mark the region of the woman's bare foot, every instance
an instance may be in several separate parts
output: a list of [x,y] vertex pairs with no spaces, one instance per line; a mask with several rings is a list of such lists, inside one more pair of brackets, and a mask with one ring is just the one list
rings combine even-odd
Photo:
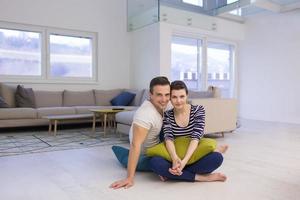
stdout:
[[195,181],[204,182],[222,181],[222,182],[226,181],[227,177],[223,174],[219,173],[210,173],[212,174],[202,175],[196,174],[195,179]]
[[217,152],[222,153],[222,154],[226,152],[229,147],[228,145],[222,145],[218,146],[215,150],[215,152]]
[[160,175],[158,175],[161,181],[165,182],[166,180],[167,182],[167,178]]

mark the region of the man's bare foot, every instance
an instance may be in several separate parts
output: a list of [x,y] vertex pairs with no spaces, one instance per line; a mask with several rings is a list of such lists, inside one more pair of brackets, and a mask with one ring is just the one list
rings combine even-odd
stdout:
[[160,175],[158,175],[161,181],[165,182],[166,180],[167,182],[167,178]]
[[225,182],[227,178],[224,174],[218,173],[210,173],[212,174],[202,175],[196,174],[195,179],[195,181],[203,182],[207,182],[220,181]]
[[222,154],[226,152],[229,147],[228,145],[222,145],[218,146],[215,150],[215,152],[217,152],[222,153]]

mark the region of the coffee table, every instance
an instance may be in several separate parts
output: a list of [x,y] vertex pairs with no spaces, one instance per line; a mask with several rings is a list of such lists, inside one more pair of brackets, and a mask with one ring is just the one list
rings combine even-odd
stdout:
[[42,117],[49,120],[49,134],[51,134],[52,130],[52,126],[54,126],[53,133],[54,136],[56,136],[57,130],[57,125],[59,121],[75,120],[84,119],[91,119],[93,116],[93,114],[71,114],[67,115],[54,115],[46,116]]
[[124,111],[128,111],[124,109],[116,110],[118,109],[93,109],[89,110],[93,113],[93,125],[92,130],[95,134],[96,122],[97,117],[102,116],[103,116],[103,124],[104,122],[103,129],[103,133],[104,137],[106,136],[107,122],[108,117],[111,116],[113,117],[113,124],[114,132],[116,132],[116,123],[114,117],[115,119],[115,114]]

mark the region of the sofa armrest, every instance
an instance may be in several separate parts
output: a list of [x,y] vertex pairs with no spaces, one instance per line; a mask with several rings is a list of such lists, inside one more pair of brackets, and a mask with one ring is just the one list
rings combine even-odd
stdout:
[[237,100],[235,99],[231,99],[211,98],[207,98],[203,99],[191,99],[191,103],[194,105],[200,105],[204,106],[206,115],[205,124],[205,133],[212,133],[227,132],[232,131],[236,129],[237,115]]

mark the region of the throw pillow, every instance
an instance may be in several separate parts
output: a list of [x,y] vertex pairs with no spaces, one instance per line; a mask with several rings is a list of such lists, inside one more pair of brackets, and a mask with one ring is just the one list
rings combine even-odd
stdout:
[[0,108],[9,108],[9,106],[0,95]]
[[35,106],[35,100],[34,93],[32,88],[24,88],[23,86],[19,85],[18,84],[15,95],[16,102],[16,106],[19,107],[29,107],[34,108]]
[[[123,165],[123,167],[127,168],[129,154],[129,150],[123,147],[119,146],[112,146],[112,149],[119,162]],[[149,166],[149,160],[152,158],[141,155],[138,161],[136,170],[139,171],[151,171],[150,167]]]
[[135,94],[128,92],[123,92],[111,100],[111,104],[114,106],[128,106],[134,98],[136,94]]
[[[192,164],[199,160],[199,159],[203,157],[214,150],[216,147],[216,141],[213,139],[206,138],[202,138],[199,142],[198,146],[192,155],[190,159],[187,164],[187,165]],[[151,157],[156,156],[160,156],[164,158],[169,161],[173,161],[172,160],[169,154],[165,145],[165,143],[162,143],[158,144],[153,147],[147,149],[146,154],[147,156]],[[182,159],[183,159],[185,155],[189,145],[191,139],[187,137],[179,137],[174,140],[174,143],[176,150],[177,155]]]

